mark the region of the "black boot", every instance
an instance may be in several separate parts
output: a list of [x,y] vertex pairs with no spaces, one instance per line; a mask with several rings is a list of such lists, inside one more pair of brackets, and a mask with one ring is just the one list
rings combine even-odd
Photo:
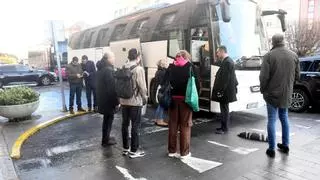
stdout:
[[75,114],[75,113],[72,107],[70,107],[69,110],[70,114]]
[[287,154],[289,153],[289,147],[284,145],[280,143],[278,143],[277,146],[279,149],[279,151],[284,153]]
[[275,156],[275,150],[267,149],[266,153],[270,158],[274,158]]

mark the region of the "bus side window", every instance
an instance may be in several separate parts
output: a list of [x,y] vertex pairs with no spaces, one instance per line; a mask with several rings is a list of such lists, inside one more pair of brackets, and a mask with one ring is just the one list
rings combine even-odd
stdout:
[[168,45],[167,56],[173,58],[174,58],[178,51],[186,48],[184,46],[185,42],[184,37],[184,33],[181,31],[172,31],[170,32],[169,33]]
[[85,38],[83,46],[83,48],[89,48],[90,46],[90,42],[91,44],[92,37],[94,33],[92,30],[91,32],[87,32]]
[[106,42],[105,38],[107,33],[109,29],[108,28],[104,28],[99,31],[96,41],[95,46],[96,47],[102,47],[107,46],[108,43]]
[[75,49],[80,49],[83,47],[84,37],[84,36],[86,32],[87,31],[80,33],[80,35],[77,42]]
[[167,40],[168,36],[168,32],[167,30],[169,27],[174,21],[176,17],[176,13],[178,12],[171,12],[169,13],[163,14],[160,19],[154,31],[153,30],[152,40]]
[[145,26],[147,23],[149,19],[150,18],[143,18],[145,19],[141,19],[136,22],[132,28],[129,35],[129,38],[135,38],[140,37],[140,36],[142,33],[147,31],[145,27]]
[[110,40],[113,41],[121,40],[123,37],[122,37],[125,30],[127,24],[120,24],[116,26],[113,32]]

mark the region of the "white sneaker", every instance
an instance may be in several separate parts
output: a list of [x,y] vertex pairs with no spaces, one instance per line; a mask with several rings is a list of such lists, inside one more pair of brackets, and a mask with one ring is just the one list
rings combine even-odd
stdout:
[[180,158],[180,154],[178,153],[168,153],[168,156],[172,158]]
[[180,155],[180,159],[187,159],[185,158],[191,157],[191,153],[189,152],[187,155],[181,156]]
[[122,155],[127,156],[129,153],[130,149],[123,149],[122,154]]
[[145,156],[145,152],[141,150],[137,150],[136,152],[129,152],[129,157],[132,158],[136,158]]

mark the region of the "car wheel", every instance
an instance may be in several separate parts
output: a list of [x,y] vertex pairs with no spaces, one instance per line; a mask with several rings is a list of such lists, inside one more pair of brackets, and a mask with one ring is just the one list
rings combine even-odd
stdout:
[[305,91],[304,91],[300,89],[295,89],[293,90],[291,106],[289,108],[290,111],[295,112],[304,112],[309,106],[309,98]]
[[51,84],[51,79],[47,76],[43,76],[42,78],[41,76],[40,83],[42,85],[47,86]]

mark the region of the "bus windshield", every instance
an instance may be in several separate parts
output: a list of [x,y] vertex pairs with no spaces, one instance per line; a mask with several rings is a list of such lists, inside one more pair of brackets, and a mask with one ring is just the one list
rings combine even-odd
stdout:
[[[234,0],[230,6],[231,20],[230,22],[226,23],[222,21],[221,14],[218,13],[219,17],[219,21],[217,21],[215,26],[220,30],[216,33],[219,33],[220,44],[225,45],[228,49],[228,53],[230,57],[238,63],[242,63],[243,68],[246,68],[246,66],[252,66],[252,63],[247,64],[242,62],[244,60],[253,59],[257,60],[256,57],[260,57],[265,54],[268,50],[268,42],[261,18],[261,12],[260,8],[258,4],[251,0]],[[254,66],[256,67],[260,67],[260,61],[257,61]],[[217,11],[220,12],[220,10]]]

